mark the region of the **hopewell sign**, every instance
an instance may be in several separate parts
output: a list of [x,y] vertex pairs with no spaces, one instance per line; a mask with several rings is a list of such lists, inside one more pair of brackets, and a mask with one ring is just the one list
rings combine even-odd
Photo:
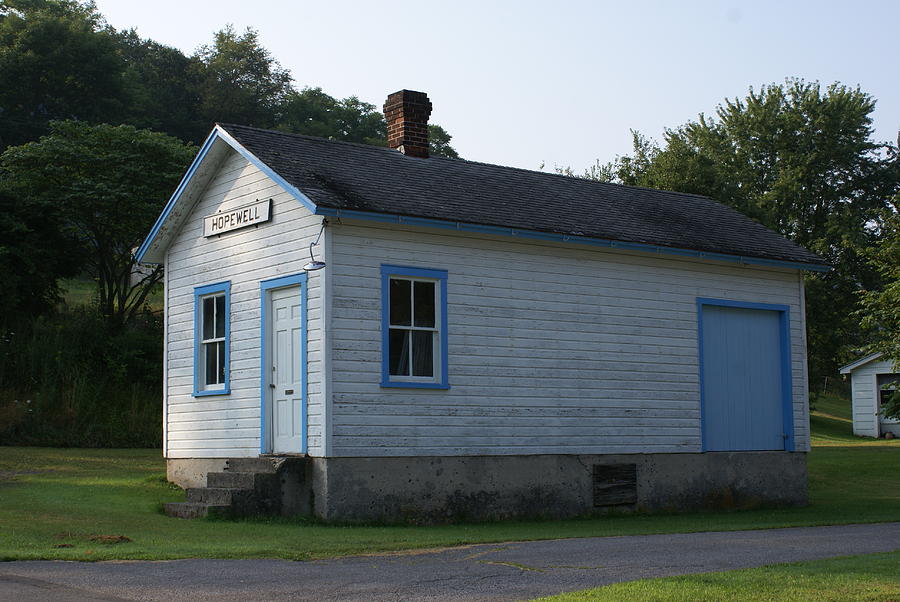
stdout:
[[233,230],[270,221],[271,198],[263,201],[259,201],[228,211],[224,211],[204,217],[204,236],[208,237],[218,235]]

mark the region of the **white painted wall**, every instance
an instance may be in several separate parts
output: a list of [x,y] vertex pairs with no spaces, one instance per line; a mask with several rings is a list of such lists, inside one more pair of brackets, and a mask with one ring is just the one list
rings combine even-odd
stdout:
[[[694,261],[570,245],[341,220],[330,228],[332,250],[329,264],[332,292],[332,454],[336,456],[372,456],[596,453],[695,452],[700,450],[700,424],[696,297],[706,297],[790,305],[795,433],[798,450],[809,450],[805,334],[800,276],[797,271]],[[449,367],[450,391],[381,388],[381,301],[380,264],[448,269]]]
[[854,369],[851,375],[853,431],[855,435],[873,437],[877,437],[888,429],[900,435],[900,424],[894,420],[888,420],[879,416],[877,374],[890,374],[894,372],[892,363],[888,361],[872,361]]
[[[211,181],[168,251],[166,301],[167,305],[166,414],[166,454],[168,458],[203,458],[257,456],[260,450],[260,281],[302,272],[302,267],[308,260],[308,246],[318,233],[322,218],[313,215],[240,155],[230,149],[218,173]],[[194,287],[231,280],[231,322],[230,363],[231,395],[193,397],[194,359]],[[310,455],[323,455],[322,318],[321,271],[309,274],[308,317],[308,447]],[[203,216],[269,198],[273,199],[272,218],[269,223],[237,230],[212,238],[203,238],[202,221]],[[318,259],[326,245],[320,245],[316,250]]]
[[[805,334],[800,276],[795,270],[741,266],[554,243],[333,219],[315,253],[329,263],[325,270],[310,273],[308,324],[309,374],[308,451],[315,456],[379,456],[586,453],[697,452],[700,448],[700,427],[696,297],[785,304],[791,307],[794,419],[797,450],[809,449],[807,404]],[[321,221],[237,153],[230,151],[169,249],[167,263],[166,456],[170,458],[211,458],[258,455],[260,442],[259,365],[260,308],[259,281],[300,272]],[[448,270],[449,366],[450,391],[381,388],[381,264],[385,263]],[[231,280],[231,395],[193,398],[194,287]],[[272,197],[272,222],[208,239],[202,236],[202,216]]]

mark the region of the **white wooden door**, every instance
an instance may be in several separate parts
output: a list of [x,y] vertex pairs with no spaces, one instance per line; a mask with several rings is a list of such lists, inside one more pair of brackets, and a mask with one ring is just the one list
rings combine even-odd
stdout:
[[295,286],[271,291],[269,303],[270,326],[268,333],[269,382],[272,434],[272,453],[302,453],[303,430],[307,427],[304,423],[302,380],[302,363],[305,359],[304,347],[306,342],[302,340],[302,309],[300,287]]

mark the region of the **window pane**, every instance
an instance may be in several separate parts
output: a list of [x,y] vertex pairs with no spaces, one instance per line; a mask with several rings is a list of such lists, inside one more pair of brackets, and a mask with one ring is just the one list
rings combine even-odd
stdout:
[[415,303],[414,308],[414,314],[415,326],[424,327],[435,327],[435,283],[416,281],[414,284]]
[[207,297],[203,299],[202,324],[202,336],[203,340],[206,340],[214,338],[214,313],[215,299],[211,297]]
[[205,379],[204,384],[209,385],[216,384],[217,364],[217,351],[218,345],[214,343],[208,343],[203,345],[204,352],[205,374]]
[[215,336],[217,338],[225,338],[225,325],[227,317],[225,310],[225,298],[224,294],[219,296],[215,297],[216,309]]
[[405,376],[409,375],[409,331],[400,329],[390,329],[389,336],[389,375]]
[[413,376],[434,376],[433,346],[434,333],[427,331],[412,331],[413,339]]
[[396,325],[411,325],[411,286],[412,282],[408,280],[404,280],[390,279],[390,323]]
[[218,366],[217,375],[218,377],[216,382],[219,384],[225,384],[225,363],[226,355],[225,348],[226,342],[223,341],[216,344],[217,346]]

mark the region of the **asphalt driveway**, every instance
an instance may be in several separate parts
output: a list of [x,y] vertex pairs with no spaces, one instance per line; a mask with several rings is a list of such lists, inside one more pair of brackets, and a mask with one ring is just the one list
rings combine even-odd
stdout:
[[900,550],[900,523],[878,524],[744,531],[575,539],[479,545],[428,552],[350,557],[306,562],[274,560],[187,560],[160,562],[13,562],[0,564],[0,600],[14,602],[72,600],[277,600],[518,600],[642,578],[699,573],[856,554]]

